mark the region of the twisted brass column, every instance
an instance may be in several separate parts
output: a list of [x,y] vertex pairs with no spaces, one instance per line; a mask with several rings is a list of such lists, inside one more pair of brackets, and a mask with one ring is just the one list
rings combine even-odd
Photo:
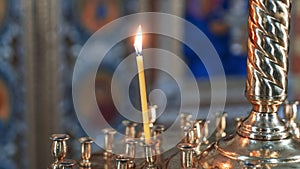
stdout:
[[291,0],[252,0],[249,4],[249,14],[248,25],[249,29],[248,48],[247,71],[246,92],[244,93],[253,106],[253,109],[249,117],[241,125],[238,130],[238,134],[249,138],[256,139],[269,140],[280,139],[288,137],[288,132],[284,124],[277,115],[278,106],[286,99],[287,93],[287,81],[288,61],[289,39],[290,18]]
[[221,169],[238,168],[254,168],[257,166],[263,166],[267,168],[300,168],[300,143],[292,137],[282,120],[277,115],[278,108],[287,97],[287,83],[288,61],[290,20],[291,0],[249,0],[249,12],[248,25],[249,29],[248,48],[247,73],[246,90],[245,94],[247,98],[252,105],[252,110],[247,118],[238,125],[236,134],[221,139],[207,148],[199,158],[199,162],[202,168],[217,168]]

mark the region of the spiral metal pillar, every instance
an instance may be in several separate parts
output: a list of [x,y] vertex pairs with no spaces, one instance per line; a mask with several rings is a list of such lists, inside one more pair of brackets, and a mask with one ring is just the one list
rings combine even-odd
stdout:
[[291,5],[292,0],[249,0],[249,8],[248,29],[249,33],[248,44],[247,74],[246,89],[245,94],[253,108],[249,115],[241,124],[237,129],[235,134],[224,138],[211,145],[203,152],[199,158],[199,163],[202,168],[217,168],[221,169],[238,168],[300,168],[300,143],[290,135],[285,125],[277,115],[278,107],[286,99],[287,93],[288,54],[289,48],[289,37]]
[[253,106],[253,109],[249,117],[241,126],[238,130],[238,133],[243,136],[254,139],[271,140],[282,139],[288,137],[288,133],[284,123],[278,118],[277,113],[278,107],[286,99],[287,93],[287,81],[288,61],[289,39],[290,18],[291,0],[251,0],[249,4],[249,14],[248,25],[249,29],[248,48],[247,71],[246,92],[244,93]]

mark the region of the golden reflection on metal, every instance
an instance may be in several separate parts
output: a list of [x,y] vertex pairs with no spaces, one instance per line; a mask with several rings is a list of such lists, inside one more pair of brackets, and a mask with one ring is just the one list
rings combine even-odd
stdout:
[[118,155],[116,158],[116,169],[129,169],[129,164],[130,158],[126,157],[126,155]]
[[196,163],[194,155],[195,144],[185,143],[181,143],[177,145],[177,147],[180,151],[181,167],[181,168],[185,169],[188,168],[192,168],[196,167]]
[[217,140],[221,138],[226,136],[226,131],[225,133],[226,125],[226,121],[227,113],[225,112],[219,112],[217,113],[216,122],[216,138]]
[[60,162],[59,161],[58,167],[59,165],[59,169],[71,169],[75,168],[76,162],[75,160],[67,159],[65,160],[64,160]]
[[126,138],[135,138],[136,136],[136,131],[135,127],[137,126],[137,123],[131,121],[125,120],[123,120],[122,123],[126,128],[125,127],[125,132]]
[[241,117],[237,117],[233,120],[235,120],[235,128],[237,129],[241,124],[243,120],[243,118]]
[[105,157],[109,158],[113,155],[112,152],[114,140],[114,135],[116,134],[116,130],[115,130],[111,128],[105,128],[107,129],[103,129],[102,132],[103,132],[105,136],[104,137],[105,141],[104,145],[105,143],[104,147],[105,145],[105,154],[104,152]]
[[286,101],[284,104],[284,109],[283,111],[286,124],[290,132],[295,138],[299,139],[300,137],[300,133],[299,128],[296,122],[295,121],[297,117],[297,110],[299,102],[297,101]]
[[278,151],[274,151],[272,152],[271,150],[267,149],[263,150],[265,149],[262,149],[258,150],[253,150],[252,153],[251,151],[249,155],[252,157],[256,157],[267,158],[277,158],[279,157],[279,153]]
[[157,162],[157,157],[155,152],[155,148],[154,146],[156,145],[156,141],[151,140],[150,144],[146,144],[142,145],[144,146],[144,151],[146,160],[146,164],[143,167],[143,169],[160,169],[162,168],[159,164],[155,163]]
[[51,134],[50,140],[52,140],[51,149],[51,153],[54,159],[54,161],[50,164],[49,169],[55,169],[59,168],[59,163],[63,161],[64,161],[65,158],[67,154],[67,151],[68,147],[66,142],[70,137],[69,135],[65,134],[53,134],[52,136]]
[[79,139],[79,141],[81,145],[81,159],[79,164],[81,165],[79,166],[86,167],[90,167],[91,165],[91,164],[90,160],[92,151],[91,149],[91,145],[94,141],[94,140],[88,137],[83,137]]
[[252,110],[247,118],[243,120],[237,119],[237,130],[236,134],[222,138],[210,146],[201,154],[199,162],[203,168],[217,168],[221,169],[228,168],[300,168],[300,143],[292,137],[288,128],[285,124],[279,117],[277,113],[279,106],[283,103],[287,96],[287,82],[288,60],[290,20],[291,0],[249,0],[249,15],[248,24],[249,28],[248,49],[246,90],[245,94],[247,98],[252,105]]

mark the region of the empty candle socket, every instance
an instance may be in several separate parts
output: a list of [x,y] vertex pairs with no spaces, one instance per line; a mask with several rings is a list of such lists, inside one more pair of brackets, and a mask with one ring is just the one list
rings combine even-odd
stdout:
[[162,168],[160,166],[156,164],[156,155],[154,147],[156,143],[154,142],[156,141],[151,141],[150,144],[145,144],[143,145],[144,147],[145,156],[146,160],[146,165],[142,168],[147,169],[158,169]]
[[163,125],[155,125],[153,129],[153,137],[155,137],[155,138],[162,134],[164,132],[165,128],[165,126]]
[[149,108],[149,127],[152,128],[153,128],[154,124],[154,123],[156,120],[156,113],[157,105],[150,105]]
[[165,129],[164,125],[155,125],[153,129],[153,136],[156,141],[155,148],[155,150],[157,154],[161,154],[162,151],[163,153],[162,144],[163,140],[162,139],[162,133],[163,133]]
[[297,107],[299,103],[298,101],[289,101],[291,102],[286,101],[284,104],[284,117],[286,122],[286,126],[288,127],[290,132],[294,137],[299,138],[300,138],[300,132],[296,122],[295,122],[297,115],[298,110]]
[[123,120],[122,123],[125,127],[125,132],[126,138],[135,138],[136,136],[136,131],[135,127],[137,126],[137,123],[131,121],[125,120]]
[[130,158],[126,156],[128,155],[125,154],[119,154],[121,155],[117,155],[116,160],[116,168],[119,169],[127,169],[131,168],[129,166]]
[[183,140],[184,143],[194,143],[195,137],[195,132],[193,128],[187,126],[185,127],[184,128],[184,134],[185,136]]
[[137,141],[133,139],[128,139],[126,140],[125,153],[126,157],[129,157],[130,158],[129,163],[129,168],[134,168],[135,166],[134,160],[136,151],[136,147]]
[[225,133],[226,125],[226,121],[227,113],[225,112],[219,112],[217,113],[216,122],[216,126],[217,130],[216,135],[216,139],[219,139],[226,136],[226,131]]
[[195,145],[194,144],[186,143],[181,143],[177,145],[177,147],[180,151],[181,167],[184,168],[192,168],[196,167],[195,162],[194,155],[194,151]]
[[94,142],[93,139],[92,139],[88,137],[83,137],[79,139],[79,141],[81,145],[81,160],[79,164],[81,165],[79,166],[86,167],[90,167],[91,165],[90,159],[92,151],[91,148],[91,144]]
[[184,113],[180,113],[180,124],[181,128],[184,128],[186,126],[190,126],[191,124],[192,114],[191,113],[187,113],[183,112]]
[[196,119],[193,125],[194,135],[194,141],[189,143],[192,143],[196,145],[195,150],[196,154],[199,155],[200,155],[201,151],[201,147],[203,139],[203,129],[205,121],[206,120],[200,119],[197,120]]
[[62,162],[66,156],[68,147],[67,146],[66,141],[70,138],[69,135],[65,134],[53,134],[52,136],[51,134],[50,140],[52,140],[51,149],[51,153],[54,158],[54,161],[50,164],[49,168],[57,168],[59,167],[58,164],[61,160]]
[[102,130],[104,134],[104,141],[105,139],[104,143],[105,149],[104,156],[106,157],[110,157],[112,156],[113,146],[114,140],[114,136],[116,132],[115,130],[111,128],[106,128],[108,129],[104,129]]

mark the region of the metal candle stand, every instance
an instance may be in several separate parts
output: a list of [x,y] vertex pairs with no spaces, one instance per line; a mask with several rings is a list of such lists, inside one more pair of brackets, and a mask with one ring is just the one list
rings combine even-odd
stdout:
[[201,168],[250,168],[300,168],[300,143],[290,134],[289,129],[277,114],[278,108],[285,100],[287,96],[287,82],[288,60],[289,38],[290,20],[291,0],[249,0],[249,16],[248,23],[249,29],[247,71],[246,91],[245,94],[247,98],[252,105],[252,110],[247,118],[242,121],[234,135],[221,139],[209,147],[206,151],[202,153],[199,161]]
[[[112,152],[115,130],[109,129],[103,130],[105,137],[105,151],[101,153],[97,160],[90,160],[91,146],[92,140],[85,138],[80,139],[81,145],[81,154],[82,160],[78,163],[82,167],[86,167],[93,168],[93,163],[105,159],[101,167],[96,165],[95,169],[109,168],[113,168],[112,164],[107,162],[116,162],[114,166],[118,169],[151,168],[182,168],[223,169],[232,169],[241,168],[245,169],[256,168],[300,168],[300,136],[299,127],[295,121],[297,113],[297,108],[298,102],[285,102],[284,107],[284,114],[285,118],[283,121],[278,115],[278,108],[285,100],[287,96],[287,80],[289,40],[291,0],[249,0],[249,15],[248,24],[249,29],[246,89],[245,93],[246,97],[252,105],[252,109],[248,117],[244,118],[239,117],[235,118],[236,128],[235,134],[228,136],[225,131],[227,114],[222,112],[216,118],[217,130],[213,139],[209,140],[208,135],[208,122],[203,119],[191,120],[191,114],[187,113],[180,114],[181,122],[181,131],[186,137],[172,150],[156,156],[153,155],[153,150],[161,152],[161,143],[163,140],[159,139],[159,135],[163,132],[164,126],[152,124],[152,132],[154,139],[158,138],[155,144],[148,145],[144,145],[146,159],[141,161],[135,160],[135,148],[136,142],[130,139],[137,136],[135,129],[136,123],[125,121],[123,123],[126,127],[126,147],[125,154],[114,155]],[[70,167],[74,166],[74,162],[64,159],[66,154],[66,141],[69,137],[66,135],[53,135],[51,138],[52,142],[52,153],[55,159],[49,168],[53,168]],[[156,115],[151,108],[152,117]],[[161,162],[158,165],[156,161]],[[143,134],[139,133],[142,138]],[[157,157],[162,159],[156,160]]]

